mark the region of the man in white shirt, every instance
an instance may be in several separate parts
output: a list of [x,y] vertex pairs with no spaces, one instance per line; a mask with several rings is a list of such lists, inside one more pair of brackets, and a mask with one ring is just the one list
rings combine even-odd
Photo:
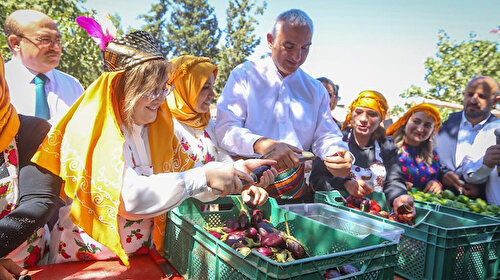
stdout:
[[[323,159],[330,172],[336,176],[344,177],[349,175],[352,159],[338,129],[329,113],[329,99],[328,94],[322,84],[305,73],[300,67],[306,60],[312,40],[313,26],[311,19],[301,10],[292,9],[279,15],[275,22],[272,32],[267,34],[267,41],[272,53],[261,60],[246,62],[236,67],[230,75],[218,102],[217,109],[216,134],[220,146],[232,154],[247,157],[256,157],[264,155],[268,158],[277,160],[279,169],[303,169],[297,154],[304,150],[312,152]],[[268,188],[270,196],[288,199],[296,199],[305,195],[305,183],[293,186],[279,186],[275,190]],[[275,183],[279,180],[303,181],[303,172],[294,177],[283,178],[277,177]]]
[[[464,92],[463,111],[450,114],[448,120],[443,123],[438,136],[436,149],[438,153],[441,163],[445,165],[448,169],[453,170],[458,174],[463,173],[464,160],[467,156],[484,155],[484,149],[478,147],[477,144],[473,144],[478,134],[487,124],[497,120],[497,118],[490,113],[498,99],[498,92],[499,86],[497,81],[491,77],[483,76],[472,79],[468,84]],[[478,195],[482,190],[482,186],[476,186],[467,184],[460,189],[467,195],[474,197]],[[458,175],[454,180],[459,181]]]
[[497,168],[500,164],[500,145],[496,145],[496,137],[494,132],[496,129],[500,129],[500,120],[497,120],[484,126],[484,127],[477,135],[471,147],[472,153],[464,159],[463,168],[463,173],[466,181],[475,184],[486,183],[485,193],[488,203],[493,204],[500,205],[500,177]]
[[4,28],[7,41],[13,55],[13,59],[5,64],[7,82],[10,90],[11,102],[15,107],[18,113],[28,115],[40,117],[48,120],[51,124],[55,124],[67,111],[83,92],[83,88],[77,79],[54,68],[59,65],[62,51],[61,36],[54,21],[43,13],[32,10],[17,10],[7,17]]

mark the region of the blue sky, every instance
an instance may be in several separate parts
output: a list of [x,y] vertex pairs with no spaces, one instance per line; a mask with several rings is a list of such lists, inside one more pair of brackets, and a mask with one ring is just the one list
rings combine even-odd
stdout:
[[[270,30],[276,16],[282,11],[293,8],[298,8],[307,12],[314,22],[313,44],[308,57],[302,68],[313,77],[326,76],[340,85],[341,103],[349,104],[359,92],[369,89],[377,90],[384,94],[391,105],[401,103],[398,95],[412,84],[427,88],[424,78],[425,73],[424,62],[427,57],[435,56],[439,30],[443,28],[454,41],[462,41],[468,39],[469,33],[474,30],[480,39],[500,42],[500,35],[488,33],[494,28],[500,25],[500,0],[477,0],[473,1],[455,0],[358,0],[311,0],[307,1],[283,0],[268,0],[267,7],[263,16],[258,16],[259,24],[255,33],[261,38],[261,43],[252,57],[259,57],[268,51],[265,36]],[[138,28],[144,23],[136,17],[147,12],[156,0],[106,0],[88,0],[83,6],[101,12],[118,13],[122,20],[122,25],[126,31],[130,27]],[[229,4],[227,0],[209,0],[210,5],[214,6],[219,23],[225,25],[225,10]]]

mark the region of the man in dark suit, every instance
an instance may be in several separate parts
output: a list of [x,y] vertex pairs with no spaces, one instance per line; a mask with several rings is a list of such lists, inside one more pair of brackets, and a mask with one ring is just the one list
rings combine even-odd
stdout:
[[[491,77],[484,76],[473,79],[468,83],[464,92],[463,111],[451,113],[447,121],[443,123],[437,138],[437,145],[436,149],[440,158],[441,163],[450,169],[460,173],[463,159],[474,152],[472,145],[477,134],[485,125],[498,119],[490,113],[499,99],[498,94],[499,86],[497,81]],[[482,190],[483,185],[475,185],[465,184],[460,183],[465,186],[457,191],[473,197],[478,196]],[[460,179],[456,175],[454,179],[458,183]]]

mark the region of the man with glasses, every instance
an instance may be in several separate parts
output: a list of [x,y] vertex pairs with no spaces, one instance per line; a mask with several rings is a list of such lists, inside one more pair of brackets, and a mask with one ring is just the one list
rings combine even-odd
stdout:
[[77,79],[67,74],[55,69],[59,64],[61,58],[62,48],[61,36],[54,21],[44,13],[32,10],[17,10],[6,18],[4,30],[9,47],[14,57],[5,65],[6,71],[6,79],[10,89],[11,102],[20,114],[36,116],[47,120],[54,125],[67,111],[83,92],[83,88]]

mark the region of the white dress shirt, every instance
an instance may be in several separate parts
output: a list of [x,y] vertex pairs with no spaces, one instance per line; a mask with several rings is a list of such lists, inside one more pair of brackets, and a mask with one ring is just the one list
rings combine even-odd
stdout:
[[333,121],[330,114],[328,93],[321,83],[311,77],[300,69],[284,78],[278,71],[271,57],[267,57],[256,61],[248,61],[235,68],[230,75],[218,102],[217,109],[216,134],[219,146],[233,154],[249,157],[256,157],[253,147],[254,143],[261,137],[265,137],[286,143],[307,151],[311,151],[321,158],[334,154],[340,147],[348,149],[346,144],[342,140],[342,136],[338,127]]
[[[45,83],[45,90],[50,113],[49,124],[54,125],[62,118],[77,99],[81,96],[84,91],[82,86],[77,79],[67,74],[56,69],[44,73],[48,79]],[[5,74],[7,83],[9,87],[11,103],[13,104],[19,114],[35,116],[36,88],[34,79],[39,73],[33,71],[24,66],[19,58],[13,57],[10,61],[5,64]]]
[[483,129],[483,127],[487,121],[489,119],[490,115],[478,124],[474,125],[467,120],[463,111],[462,113],[462,120],[461,120],[457,138],[457,145],[455,153],[455,162],[457,167],[460,166],[463,160],[466,156],[471,155],[472,147],[474,141],[479,132]]
[[463,166],[463,173],[464,177],[467,182],[477,184],[486,182],[486,196],[488,203],[493,204],[500,205],[500,178],[498,174],[496,166],[491,168],[483,164],[483,158],[487,149],[491,146],[496,144],[496,138],[494,134],[495,129],[500,128],[500,120],[491,122],[484,126],[482,130],[477,135],[469,152],[469,156],[464,159]]
[[[149,218],[159,215],[168,211],[179,205],[182,201],[190,197],[194,197],[202,201],[210,201],[216,199],[218,196],[212,193],[212,189],[207,185],[205,173],[202,167],[194,168],[184,172],[153,174],[153,170],[149,146],[147,127],[134,125],[132,133],[123,130],[124,136],[126,141],[124,145],[124,156],[125,166],[119,213],[122,217],[133,220]],[[219,165],[223,165],[222,163],[212,162],[208,164]]]

